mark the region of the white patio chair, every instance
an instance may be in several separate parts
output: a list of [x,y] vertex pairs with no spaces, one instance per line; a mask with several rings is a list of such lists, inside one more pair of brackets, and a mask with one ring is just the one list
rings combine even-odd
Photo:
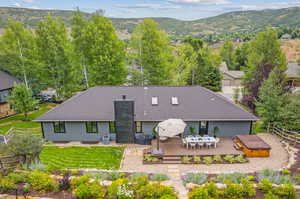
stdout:
[[215,144],[215,148],[216,148],[218,143],[220,142],[220,138],[216,138]]
[[180,139],[182,140],[182,144],[185,148],[186,147],[188,143],[186,139],[184,138]]
[[205,135],[202,137],[209,137],[209,135]]
[[196,149],[196,147],[197,143],[195,142],[190,142],[189,144],[191,147],[192,148]]
[[209,148],[211,147],[213,143],[212,142],[208,142],[204,144]]
[[204,142],[200,141],[202,142],[198,142],[197,144],[200,148],[204,147]]

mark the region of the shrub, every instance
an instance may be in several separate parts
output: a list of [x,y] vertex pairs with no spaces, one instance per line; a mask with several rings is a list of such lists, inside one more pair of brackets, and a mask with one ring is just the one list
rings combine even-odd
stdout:
[[236,173],[226,174],[221,174],[217,176],[217,181],[223,183],[227,180],[228,181],[232,182],[233,183],[240,183],[243,181],[241,180],[247,177],[246,174],[235,172]]
[[219,155],[214,155],[213,157],[213,161],[219,163],[223,162],[223,160],[221,156]]
[[194,161],[195,163],[200,164],[201,162],[201,157],[199,156],[194,156]]
[[282,172],[282,174],[286,175],[290,175],[291,173],[292,172],[288,169],[283,169]]
[[248,197],[246,198],[253,197],[256,195],[256,189],[254,187],[252,182],[251,182],[246,178],[245,178],[241,180],[241,184],[243,188],[243,197]]
[[181,159],[182,163],[187,164],[191,162],[192,158],[188,156],[186,156],[182,157],[182,161]]
[[200,185],[205,183],[207,180],[208,176],[206,174],[202,173],[188,173],[184,178],[184,182],[187,183],[192,183]]
[[279,199],[277,195],[276,197],[276,195],[271,192],[273,191],[270,191],[264,195],[264,199]]
[[188,194],[188,198],[191,199],[206,199],[210,198],[208,192],[208,190],[204,187],[197,187],[195,188]]
[[125,173],[119,172],[110,172],[108,173],[107,174],[107,180],[112,180],[112,181],[116,180],[120,178],[124,178],[126,176]]
[[297,184],[300,184],[300,174],[298,174],[294,176],[294,180],[295,180]]
[[133,186],[133,190],[138,190],[142,187],[148,184],[149,182],[148,177],[146,176],[139,176],[141,177],[137,177],[132,180],[131,181],[131,182]]
[[127,186],[129,184],[129,180],[126,178],[122,178],[118,179],[112,182],[112,183],[108,188],[108,196],[112,198],[117,198],[119,189],[122,186]]
[[162,181],[166,181],[170,179],[169,178],[168,176],[164,174],[161,174],[157,173],[159,174],[155,174],[150,177],[150,180],[155,181],[160,181],[158,182]]
[[226,185],[228,186],[224,189],[224,194],[225,198],[232,199],[242,199],[244,198],[243,187],[241,184],[233,184],[230,183]]
[[203,162],[207,165],[209,165],[213,163],[213,158],[210,156],[207,156],[203,157]]
[[296,193],[296,189],[295,188],[292,184],[283,184],[285,185],[281,185],[275,188],[274,189],[274,193],[280,197],[280,198],[285,199],[297,199]]
[[17,184],[20,183],[25,183],[27,181],[28,175],[29,174],[23,173],[11,173],[6,177],[9,179],[13,182]]
[[144,161],[149,162],[157,162],[160,160],[158,158],[150,154],[146,154],[145,156],[144,154]]
[[176,198],[176,193],[174,189],[172,187],[159,185],[160,184],[148,184],[142,187],[138,190],[137,189],[137,194],[138,198],[156,199],[160,199],[164,197],[168,197],[170,198],[172,196]]
[[161,197],[159,198],[161,199],[177,199],[177,197],[173,195],[165,195]]
[[247,158],[246,160],[244,156],[240,154],[241,155],[238,155],[236,156],[234,161],[238,163],[243,163],[247,162]]
[[7,177],[4,177],[0,179],[0,193],[4,193],[11,192],[15,189],[17,188],[17,187],[13,180],[12,180]]
[[129,185],[122,185],[118,188],[117,197],[119,199],[134,199],[134,192],[127,186]]
[[276,171],[268,169],[263,169],[257,176],[257,178],[259,182],[263,179],[268,179],[271,183],[279,185],[282,184],[293,183],[293,181],[291,177],[289,176],[280,175],[280,173]]
[[83,176],[74,178],[71,180],[71,184],[72,188],[75,188],[82,184],[86,184],[88,183],[90,179],[89,176],[85,175]]
[[58,191],[58,182],[57,182],[51,178],[48,174],[41,171],[32,171],[28,176],[28,182],[34,190],[43,192],[46,191]]
[[233,164],[235,161],[234,155],[225,155],[223,158],[225,161],[231,164]]
[[92,182],[94,183],[88,183],[80,184],[79,186],[74,189],[74,193],[76,197],[76,198],[81,199],[102,199],[105,197],[106,193],[105,189],[98,183],[96,182]]
[[129,176],[129,180],[134,180],[140,177],[147,177],[148,179],[148,174],[146,173],[134,173]]
[[266,193],[273,190],[273,185],[271,181],[267,179],[263,179],[259,182],[258,187],[262,192]]

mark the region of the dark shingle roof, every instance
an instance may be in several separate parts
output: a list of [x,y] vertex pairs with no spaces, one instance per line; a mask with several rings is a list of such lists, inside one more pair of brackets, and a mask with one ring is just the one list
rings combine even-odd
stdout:
[[[209,121],[213,120],[220,121],[247,121],[258,120],[255,116],[232,103],[220,95],[202,87],[198,86],[183,87],[163,86],[135,87],[120,87],[106,86],[102,87],[95,87],[76,95],[62,104],[56,107],[47,113],[38,118],[36,121],[114,121],[114,100],[122,99],[122,95],[126,95],[128,99],[135,100],[135,121],[160,121],[172,118],[178,118],[187,121],[197,121],[204,120]],[[171,105],[171,99],[173,96],[178,98],[179,105]],[[158,97],[158,105],[154,106],[151,103],[152,97]]]
[[286,71],[286,74],[288,78],[300,78],[300,65],[299,67],[298,63],[294,62],[290,62],[289,64],[288,62],[288,67]]
[[14,85],[14,83],[20,83],[21,81],[16,78],[5,72],[0,70],[0,90],[3,90],[12,88]]

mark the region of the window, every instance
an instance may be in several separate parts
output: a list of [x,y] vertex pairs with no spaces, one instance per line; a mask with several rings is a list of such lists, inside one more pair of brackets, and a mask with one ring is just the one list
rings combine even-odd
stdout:
[[115,122],[109,122],[109,129],[110,133],[115,134],[113,133],[117,133],[116,132]]
[[172,105],[178,105],[179,104],[178,99],[177,97],[172,97],[171,100]]
[[55,122],[53,124],[55,134],[56,133],[65,133],[65,122]]
[[152,97],[152,105],[158,105],[158,97]]
[[138,133],[142,133],[143,132],[142,123],[143,122],[138,121],[140,122],[136,122],[136,132]]
[[89,133],[98,133],[97,122],[86,122],[86,132]]

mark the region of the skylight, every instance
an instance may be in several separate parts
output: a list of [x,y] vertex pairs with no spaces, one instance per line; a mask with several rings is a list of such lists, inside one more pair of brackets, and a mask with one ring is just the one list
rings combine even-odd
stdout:
[[158,105],[158,97],[152,97],[152,105]]
[[179,104],[178,99],[177,97],[172,97],[171,100],[172,105],[178,105]]

